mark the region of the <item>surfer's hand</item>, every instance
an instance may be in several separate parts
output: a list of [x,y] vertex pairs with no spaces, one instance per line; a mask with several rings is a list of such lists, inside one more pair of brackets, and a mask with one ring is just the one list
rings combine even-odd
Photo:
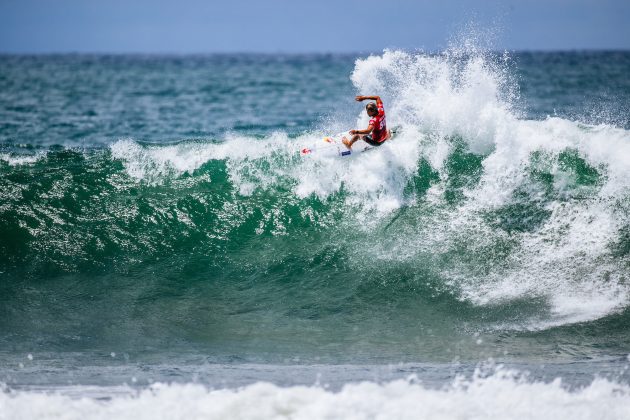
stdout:
[[355,100],[360,102],[364,100],[364,96],[357,96],[356,95]]
[[356,130],[352,129],[354,130],[350,130],[349,133],[353,135],[356,134]]

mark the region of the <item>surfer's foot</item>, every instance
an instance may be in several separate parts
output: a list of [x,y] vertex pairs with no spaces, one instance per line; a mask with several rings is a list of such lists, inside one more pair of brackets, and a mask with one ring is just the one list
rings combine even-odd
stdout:
[[346,137],[343,137],[342,139],[342,143],[350,150],[351,150],[352,144]]

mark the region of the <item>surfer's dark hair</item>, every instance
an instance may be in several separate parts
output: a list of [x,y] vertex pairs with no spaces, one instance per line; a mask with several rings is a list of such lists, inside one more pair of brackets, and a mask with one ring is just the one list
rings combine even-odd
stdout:
[[366,105],[366,110],[368,111],[372,111],[377,112],[378,110],[377,105],[375,103],[371,102]]

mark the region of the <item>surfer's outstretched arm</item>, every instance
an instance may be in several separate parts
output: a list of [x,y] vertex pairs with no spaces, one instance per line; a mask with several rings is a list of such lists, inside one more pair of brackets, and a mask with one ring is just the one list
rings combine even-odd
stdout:
[[362,96],[360,95],[355,97],[355,100],[360,102],[364,100],[370,100],[381,101],[381,100],[380,96]]

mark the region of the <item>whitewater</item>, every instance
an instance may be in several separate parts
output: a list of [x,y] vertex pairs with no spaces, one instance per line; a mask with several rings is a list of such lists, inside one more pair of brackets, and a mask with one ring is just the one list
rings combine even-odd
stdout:
[[363,419],[415,419],[422,418],[451,419],[474,418],[537,419],[545,418],[574,419],[606,418],[623,419],[630,415],[628,401],[630,390],[628,386],[597,379],[585,388],[570,392],[563,388],[559,379],[550,383],[530,382],[521,379],[513,372],[500,370],[492,376],[486,377],[477,376],[469,380],[460,378],[444,389],[427,389],[414,378],[381,384],[370,382],[348,384],[336,393],[319,386],[282,388],[269,383],[261,382],[238,389],[209,390],[198,384],[174,385],[154,384],[150,388],[128,395],[119,396],[108,401],[86,398],[72,398],[62,395],[31,394],[0,395],[0,418],[26,419],[41,418],[82,419],[86,418],[211,419],[243,418],[252,419],[319,419],[332,418]]

